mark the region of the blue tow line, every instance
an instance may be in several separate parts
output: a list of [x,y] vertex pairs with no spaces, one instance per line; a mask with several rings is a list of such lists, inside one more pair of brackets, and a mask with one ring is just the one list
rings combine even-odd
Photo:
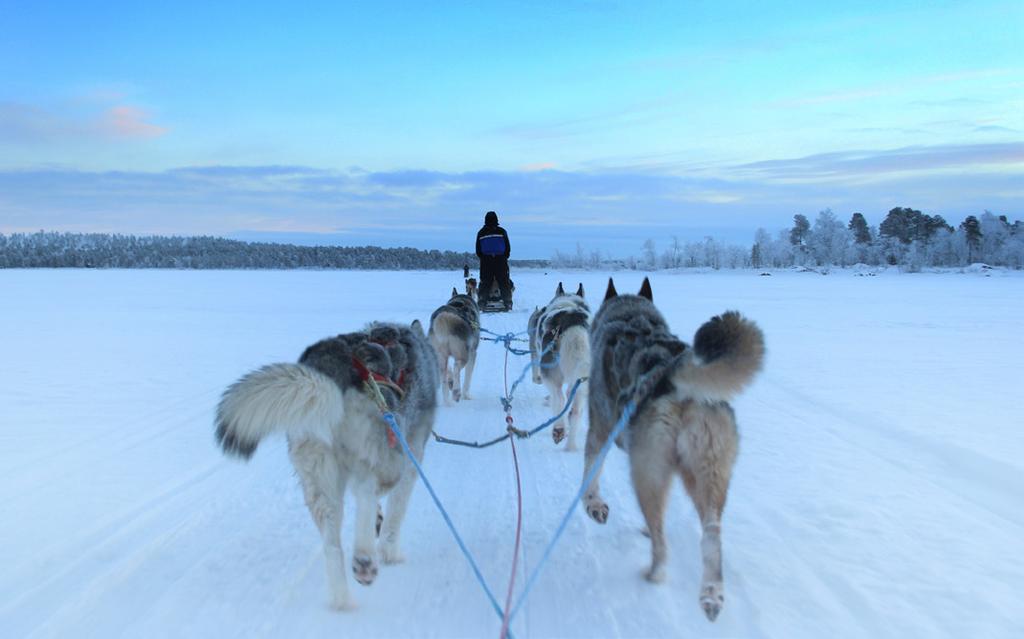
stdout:
[[[567,510],[540,560],[531,573],[509,616],[509,622],[515,618],[536,582],[539,575],[564,532],[577,505],[603,465],[604,460],[615,441],[628,424],[636,410],[635,402],[630,401],[625,407],[622,415],[611,431],[606,442],[599,452]],[[504,613],[496,598],[486,583],[478,566],[455,527],[448,513],[441,502],[399,428],[395,416],[390,412],[382,412],[382,416],[402,446],[404,452],[410,459],[463,554],[469,563],[478,582],[483,589],[497,616],[504,621]],[[517,339],[516,334],[510,333],[492,341],[502,342],[511,352],[515,352],[510,346],[510,342]],[[510,403],[516,387],[525,377],[526,371],[530,369],[532,363],[526,366],[519,378],[513,386],[508,398],[501,399]],[[571,404],[572,396],[584,380],[578,379],[573,389],[567,406]],[[530,433],[536,432],[558,419],[556,416]]]
[[570,517],[603,464],[604,459],[618,436],[630,421],[636,409],[635,403],[630,401],[626,406],[621,417],[612,430],[607,440],[595,460],[568,508],[553,537],[546,548],[540,560],[531,573],[510,615],[510,620],[514,619],[534,585],[542,569],[550,557],[552,551],[567,527]]
[[515,355],[525,355],[531,352],[527,349],[521,349],[512,346],[512,342],[528,342],[521,336],[529,334],[526,332],[514,333],[510,332],[502,335],[481,327],[479,332],[489,334],[492,337],[487,337],[481,336],[481,340],[494,342],[503,344],[505,348]]
[[[526,364],[509,391],[508,396],[499,398],[502,404],[504,410],[508,411],[517,388],[524,380],[528,371],[529,371],[535,366],[542,368],[550,368],[558,365],[558,356],[556,355],[554,361],[548,364],[539,361],[550,352],[554,345],[553,342],[539,354],[537,364],[532,361]],[[509,351],[515,354],[514,350],[509,347]],[[522,354],[528,354],[528,351]]]
[[404,451],[410,459],[461,550],[469,563],[477,580],[485,592],[495,612],[500,619],[504,620],[504,613],[497,600],[486,583],[479,568],[455,527],[447,511],[443,506],[415,456],[412,452],[404,436],[398,427],[395,417],[391,412],[385,412],[381,414],[391,430],[401,444]]

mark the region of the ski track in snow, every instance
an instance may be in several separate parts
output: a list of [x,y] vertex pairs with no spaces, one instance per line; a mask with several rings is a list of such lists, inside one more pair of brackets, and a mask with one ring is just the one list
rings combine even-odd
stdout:
[[[654,273],[655,299],[676,332],[689,341],[701,321],[734,307],[762,324],[770,353],[760,379],[735,403],[742,442],[722,526],[726,607],[713,625],[698,608],[700,527],[678,481],[668,508],[669,578],[662,586],[641,578],[651,557],[622,452],[611,450],[601,484],[612,514],[604,527],[591,522],[579,507],[511,629],[515,637],[797,637],[1016,636],[1024,631],[1017,601],[1024,557],[1018,393],[1024,278],[1015,272],[991,279],[962,274],[864,277],[787,273],[763,279],[748,273]],[[0,271],[0,295],[16,303],[0,319],[9,346],[0,366],[0,457],[4,471],[0,536],[0,632],[6,637],[338,637],[496,637],[501,624],[422,486],[414,491],[402,537],[406,563],[384,567],[371,588],[350,584],[359,609],[349,614],[329,610],[320,539],[308,515],[281,437],[265,441],[249,464],[223,458],[213,443],[212,413],[220,391],[246,371],[273,361],[294,361],[305,346],[321,337],[358,328],[369,320],[424,321],[462,278],[448,273],[65,271]],[[505,600],[515,528],[515,481],[507,442],[479,451],[429,442],[423,466],[499,601]],[[582,480],[582,455],[554,446],[548,430],[517,444],[523,483],[523,536],[516,590],[519,594]],[[436,431],[448,437],[482,441],[502,432],[502,347],[482,342],[470,401],[439,409]],[[483,326],[498,333],[523,331],[533,305],[546,303],[560,278],[573,287],[582,280],[596,311],[607,273],[517,274],[516,312],[483,316]],[[530,428],[550,417],[543,390],[527,378],[515,393],[516,426]],[[351,560],[354,504],[349,497],[344,514],[342,546]],[[642,274],[615,273],[619,291],[636,290]],[[529,358],[509,357],[510,384]]]

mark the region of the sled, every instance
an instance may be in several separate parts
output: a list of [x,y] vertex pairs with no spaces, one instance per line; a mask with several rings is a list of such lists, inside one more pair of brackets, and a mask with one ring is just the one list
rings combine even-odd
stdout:
[[[512,309],[506,309],[501,296],[500,287],[496,279],[492,285],[490,293],[486,300],[482,303],[479,303],[479,310],[483,313],[490,313],[505,312]],[[509,278],[509,282],[514,302],[515,286],[513,281]]]

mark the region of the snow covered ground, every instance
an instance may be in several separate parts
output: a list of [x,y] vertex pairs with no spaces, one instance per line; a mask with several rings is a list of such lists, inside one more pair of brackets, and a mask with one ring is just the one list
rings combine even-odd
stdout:
[[[612,450],[602,483],[613,514],[607,526],[597,526],[578,511],[513,629],[516,637],[1024,637],[1020,592],[1024,583],[1024,422],[1020,414],[1024,344],[1024,277],[1020,273],[856,276],[838,270],[832,274],[727,272],[654,274],[654,298],[679,334],[689,339],[702,320],[733,307],[761,323],[770,350],[765,371],[736,404],[742,440],[723,529],[726,605],[716,624],[707,622],[697,604],[700,564],[696,516],[678,485],[669,506],[669,582],[656,586],[640,578],[650,556],[621,451]],[[224,458],[213,443],[212,410],[220,391],[241,374],[264,363],[294,360],[309,342],[377,320],[425,320],[462,278],[452,273],[334,272],[34,271],[0,271],[0,502],[0,635],[7,637],[497,637],[500,625],[422,486],[416,487],[404,533],[405,564],[384,568],[370,589],[351,584],[360,608],[352,614],[329,611],[319,538],[307,513],[281,437],[265,443],[248,465]],[[424,467],[500,598],[509,575],[515,518],[515,488],[508,446],[476,451],[429,443]],[[582,454],[565,454],[546,436],[519,445],[524,485],[524,569],[533,568],[581,478]],[[471,402],[440,410],[437,431],[471,440],[501,433],[502,350],[482,344]],[[596,308],[607,273],[516,273],[518,312],[485,317],[484,327],[500,332],[525,330],[528,310],[548,299],[558,281],[583,282]],[[526,382],[515,405],[517,425],[539,424],[547,415],[541,388]],[[641,273],[615,273],[619,291],[638,289]],[[342,540],[351,549],[351,507]]]

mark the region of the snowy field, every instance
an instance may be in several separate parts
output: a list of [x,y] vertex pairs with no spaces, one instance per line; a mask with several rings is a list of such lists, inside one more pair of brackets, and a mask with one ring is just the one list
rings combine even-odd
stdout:
[[[602,484],[612,519],[599,527],[578,511],[512,630],[516,637],[1024,637],[1024,439],[1020,412],[1024,355],[1024,277],[1021,273],[881,275],[717,272],[653,275],[654,297],[677,333],[689,340],[700,323],[723,309],[739,309],[762,325],[769,349],[765,372],[736,403],[742,446],[723,522],[726,605],[716,624],[708,623],[698,605],[700,527],[679,485],[668,508],[669,579],[661,586],[642,580],[650,552],[621,451],[612,450]],[[458,273],[92,271],[0,271],[0,469],[0,634],[4,637],[497,637],[500,624],[421,484],[415,489],[403,536],[406,564],[385,566],[373,587],[351,586],[360,609],[350,614],[329,611],[320,542],[279,437],[267,441],[248,464],[224,458],[213,443],[212,411],[220,392],[239,375],[264,363],[295,360],[306,345],[322,337],[358,328],[367,320],[424,321],[462,279]],[[515,487],[508,445],[478,451],[429,443],[424,467],[500,599],[508,583],[515,521]],[[518,446],[525,490],[523,569],[532,569],[581,479],[582,455],[561,452],[546,434]],[[471,402],[439,410],[438,433],[479,440],[501,432],[502,350],[482,343]],[[499,332],[525,330],[529,310],[547,301],[560,278],[573,287],[582,280],[596,309],[607,273],[517,273],[516,313],[485,316],[484,327]],[[526,382],[514,407],[518,426],[539,424],[548,415],[541,388]],[[641,273],[616,273],[619,291],[636,291]],[[352,541],[350,506],[341,539],[349,552]]]

